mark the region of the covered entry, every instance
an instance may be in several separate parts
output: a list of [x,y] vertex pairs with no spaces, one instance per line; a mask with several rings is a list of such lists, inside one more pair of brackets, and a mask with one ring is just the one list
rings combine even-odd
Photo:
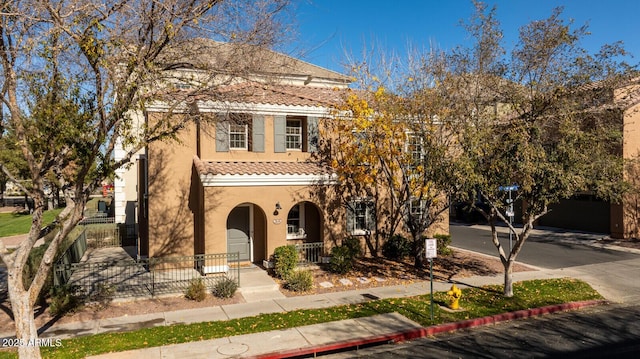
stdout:
[[254,204],[246,203],[237,206],[228,214],[226,227],[227,247],[227,253],[239,253],[239,261],[258,262],[265,259],[266,246],[265,233],[266,218],[264,213],[260,207]]
[[239,252],[239,260],[244,261],[251,261],[251,205],[241,205],[233,209],[229,215],[227,221],[227,252],[232,253]]

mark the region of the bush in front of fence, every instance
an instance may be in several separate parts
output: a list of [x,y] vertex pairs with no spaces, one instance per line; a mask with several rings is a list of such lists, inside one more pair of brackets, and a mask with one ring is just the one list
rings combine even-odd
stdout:
[[50,296],[49,309],[52,316],[61,316],[69,312],[73,312],[81,307],[84,303],[83,296],[79,294],[79,286],[71,285],[61,285],[63,286],[52,287],[50,290]]
[[116,289],[113,285],[106,283],[98,283],[88,296],[87,301],[88,302],[96,305],[98,310],[106,308],[113,300],[115,295]]
[[299,292],[305,292],[311,290],[313,286],[313,276],[311,270],[297,270],[295,271],[291,272],[284,287],[292,291]]
[[206,287],[204,282],[202,278],[197,278],[191,280],[185,292],[185,296],[187,299],[194,300],[199,302],[204,300],[206,297]]
[[234,296],[238,288],[238,285],[236,281],[232,279],[227,277],[223,277],[223,278],[216,282],[213,288],[213,293],[215,297],[222,298],[230,298]]
[[275,262],[274,267],[275,274],[279,277],[286,280],[290,274],[294,271],[298,263],[298,251],[294,245],[288,245],[277,247],[274,251],[274,258]]

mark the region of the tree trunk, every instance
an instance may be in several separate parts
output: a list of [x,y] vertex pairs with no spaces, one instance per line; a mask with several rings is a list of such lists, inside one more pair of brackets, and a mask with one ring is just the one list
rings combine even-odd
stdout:
[[513,267],[513,261],[509,260],[505,263],[504,270],[504,296],[507,297],[513,297],[513,275],[512,271]]
[[369,250],[369,253],[372,257],[377,258],[378,256],[378,251],[377,247],[378,247],[373,241],[372,235],[369,235],[365,236],[365,241],[366,245]]
[[19,358],[41,358],[40,347],[36,344],[38,336],[37,329],[35,322],[33,303],[30,298],[30,293],[24,290],[21,281],[21,276],[9,275],[8,282],[8,289],[10,294],[11,304],[16,330],[16,337],[21,344],[18,349]]

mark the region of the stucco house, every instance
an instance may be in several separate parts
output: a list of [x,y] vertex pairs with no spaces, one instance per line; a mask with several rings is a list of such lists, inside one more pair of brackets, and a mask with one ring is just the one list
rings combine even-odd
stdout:
[[[316,160],[314,154],[318,149],[321,130],[350,83],[350,79],[343,75],[276,52],[261,50],[259,66],[210,90],[191,92],[184,99],[181,110],[173,112],[172,116],[192,116],[174,141],[156,141],[136,155],[134,165],[118,171],[114,193],[116,223],[138,223],[138,256],[150,257],[238,252],[241,261],[259,263],[271,256],[275,248],[283,245],[306,243],[326,250],[346,236],[364,234],[371,230],[373,213],[365,201],[358,201],[356,206],[329,205],[326,195],[338,178],[329,168]],[[157,100],[147,106],[144,112],[134,116],[140,123],[148,126],[162,120],[169,110],[167,102]],[[202,40],[210,52],[202,51],[201,55],[207,60],[229,52],[228,45]],[[181,69],[174,70],[198,75],[200,59]],[[180,88],[188,89],[188,83],[178,83],[172,96],[180,96]]]
[[597,83],[583,87],[582,91],[593,92],[584,97],[598,100],[591,103],[587,103],[586,112],[600,116],[608,116],[619,128],[622,134],[622,145],[617,149],[625,162],[623,176],[630,186],[619,204],[599,199],[591,193],[581,193],[552,206],[552,211],[538,221],[538,225],[610,234],[614,238],[625,239],[640,238],[640,183],[639,179],[640,168],[640,78],[636,77],[628,80],[613,90],[603,88]]

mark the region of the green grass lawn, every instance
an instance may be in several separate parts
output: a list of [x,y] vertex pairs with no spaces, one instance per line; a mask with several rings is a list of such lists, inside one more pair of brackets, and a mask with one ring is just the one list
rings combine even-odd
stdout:
[[[502,286],[492,286],[463,289],[460,305],[465,311],[452,313],[441,309],[438,304],[445,304],[446,294],[442,292],[434,293],[434,318],[432,322],[430,295],[407,298],[375,300],[364,303],[319,309],[301,310],[282,313],[275,313],[224,321],[157,327],[129,332],[92,335],[62,341],[62,346],[57,348],[42,348],[42,356],[50,358],[80,358],[91,355],[218,338],[223,337],[282,329],[333,321],[370,316],[385,313],[396,312],[425,326],[457,321],[513,311],[575,301],[604,299],[585,282],[572,279],[552,279],[527,281],[514,284],[514,295],[511,299],[502,297]],[[0,358],[16,358],[16,352],[0,352]]]
[[[30,229],[32,218],[30,214],[4,213],[0,213],[0,237],[10,236],[28,233]],[[61,208],[43,212],[43,227],[53,222],[54,218],[63,210]]]

